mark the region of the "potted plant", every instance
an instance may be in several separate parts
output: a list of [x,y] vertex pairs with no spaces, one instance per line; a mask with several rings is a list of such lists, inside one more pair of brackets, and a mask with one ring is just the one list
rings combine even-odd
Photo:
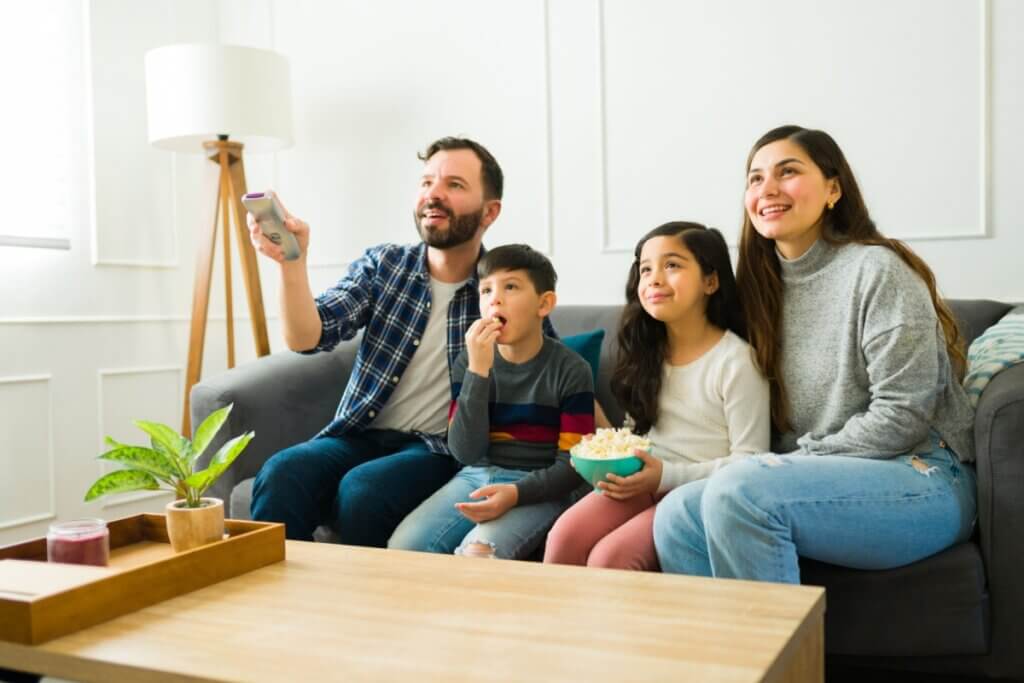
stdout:
[[226,442],[213,457],[206,469],[195,471],[195,464],[226,420],[232,408],[232,404],[213,412],[198,426],[193,441],[185,438],[166,425],[139,420],[133,423],[151,437],[151,448],[121,444],[108,436],[105,441],[113,449],[100,455],[99,459],[119,463],[123,468],[100,477],[87,491],[84,501],[90,501],[105,495],[142,490],[169,490],[178,498],[166,506],[166,520],[169,539],[174,550],[178,552],[222,539],[224,531],[224,503],[218,498],[204,498],[203,494],[242,452],[254,436],[254,432],[248,432]]

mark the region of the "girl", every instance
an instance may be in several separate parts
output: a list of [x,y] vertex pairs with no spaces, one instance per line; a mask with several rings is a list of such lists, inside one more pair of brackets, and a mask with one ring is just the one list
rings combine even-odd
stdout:
[[824,132],[788,125],[769,132],[754,145],[747,162],[746,209],[740,247],[738,283],[759,365],[770,379],[775,452],[730,465],[711,480],[671,492],[658,507],[653,525],[658,558],[665,571],[792,583],[800,582],[798,555],[858,569],[886,569],[913,562],[969,538],[975,516],[976,498],[971,431],[973,415],[960,381],[965,362],[955,321],[936,293],[934,276],[926,264],[902,243],[882,236],[871,220],[850,167],[834,140]]
[[652,534],[655,504],[668,490],[706,477],[726,462],[768,449],[770,428],[768,385],[757,369],[750,348],[744,340],[744,330],[727,246],[720,232],[695,223],[671,222],[650,231],[637,245],[626,288],[626,303],[620,328],[618,361],[612,377],[612,391],[632,420],[637,433],[647,433],[653,444],[653,453],[635,452],[645,462],[642,471],[625,478],[613,475],[560,517],[548,537],[544,562],[652,570],[658,569]]

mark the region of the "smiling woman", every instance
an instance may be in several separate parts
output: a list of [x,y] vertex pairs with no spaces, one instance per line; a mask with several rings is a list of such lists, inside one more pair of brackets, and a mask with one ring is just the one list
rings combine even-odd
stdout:
[[[0,130],[7,132],[4,142],[4,163],[0,165],[0,187],[7,198],[17,198],[5,202],[5,215],[0,230],[0,246],[33,247],[68,249],[73,200],[73,152],[82,142],[82,53],[80,36],[82,32],[82,3],[57,2],[53,3],[19,3],[17,21],[0,22],[0,63],[5,64],[1,81],[4,93],[14,96],[0,111]],[[14,68],[17,63],[32,68]]]
[[771,383],[772,451],[732,463],[704,482],[675,489],[660,503],[653,524],[658,560],[667,572],[794,584],[801,581],[800,557],[861,570],[893,569],[912,563],[966,540],[972,533],[976,511],[972,410],[961,383],[963,363],[959,332],[948,308],[938,297],[931,269],[905,245],[882,235],[871,218],[852,171],[837,143],[826,132],[787,125],[770,131],[755,143],[748,158],[744,221],[737,277],[757,362]]

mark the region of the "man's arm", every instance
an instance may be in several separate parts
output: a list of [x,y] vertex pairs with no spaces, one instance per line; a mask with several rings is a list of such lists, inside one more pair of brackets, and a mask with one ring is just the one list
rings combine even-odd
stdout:
[[285,212],[284,225],[295,237],[299,247],[299,257],[291,261],[285,260],[283,248],[269,240],[262,232],[252,212],[247,214],[247,223],[250,233],[250,239],[255,249],[279,263],[281,276],[281,314],[285,341],[289,349],[296,351],[305,351],[315,348],[320,341],[322,325],[309,285],[306,258],[309,241],[309,225],[291,214],[282,206]]
[[289,349],[295,351],[306,351],[314,349],[320,342],[323,326],[309,283],[305,252],[302,253],[298,260],[281,263],[281,282],[280,305],[284,339]]

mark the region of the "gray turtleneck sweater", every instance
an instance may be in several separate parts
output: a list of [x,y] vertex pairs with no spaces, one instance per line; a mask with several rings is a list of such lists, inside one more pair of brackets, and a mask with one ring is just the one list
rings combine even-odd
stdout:
[[880,458],[930,450],[929,429],[934,429],[965,462],[974,460],[972,433],[973,415],[966,393],[953,374],[942,331],[925,283],[896,253],[886,247],[855,244],[831,245],[820,238],[804,255],[790,261],[780,257],[784,287],[782,318],[782,373],[790,402],[792,430],[777,437],[772,450],[817,455],[828,454]]

